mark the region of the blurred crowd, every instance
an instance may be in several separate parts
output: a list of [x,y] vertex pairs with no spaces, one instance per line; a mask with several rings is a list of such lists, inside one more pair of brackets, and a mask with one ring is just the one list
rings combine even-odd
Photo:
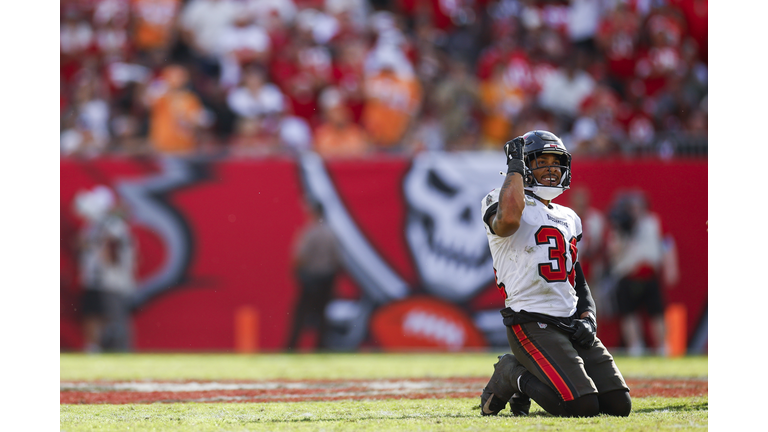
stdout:
[[707,0],[61,0],[60,41],[61,156],[90,157],[101,155],[206,154],[233,157],[259,157],[313,150],[326,157],[354,157],[438,151],[500,149],[503,142],[530,129],[548,129],[560,135],[573,154],[592,156],[706,154],[707,120]]

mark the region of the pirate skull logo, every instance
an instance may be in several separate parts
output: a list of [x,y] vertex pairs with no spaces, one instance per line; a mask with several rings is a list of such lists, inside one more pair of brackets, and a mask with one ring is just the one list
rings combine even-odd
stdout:
[[504,159],[493,153],[423,153],[414,158],[412,167],[404,180],[404,193],[409,206],[406,228],[406,237],[424,287],[433,294],[451,301],[462,301],[472,297],[493,279],[493,265],[480,212],[482,198],[491,190],[499,185],[498,161]]

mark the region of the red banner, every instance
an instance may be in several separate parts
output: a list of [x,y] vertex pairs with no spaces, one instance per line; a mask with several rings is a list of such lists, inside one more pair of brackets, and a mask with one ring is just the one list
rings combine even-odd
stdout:
[[[391,349],[424,347],[451,350],[507,344],[498,310],[504,307],[503,298],[495,287],[487,244],[479,215],[481,198],[500,183],[503,158],[494,153],[424,154],[411,159],[401,158],[323,162],[311,154],[298,159],[224,160],[164,159],[102,159],[83,161],[61,160],[61,350],[82,349],[80,295],[74,243],[80,223],[71,209],[75,192],[101,183],[111,187],[130,213],[130,224],[137,241],[139,282],[133,317],[136,351],[233,351],[243,338],[237,323],[256,323],[247,336],[256,350],[283,350],[290,331],[299,289],[288,264],[293,240],[308,217],[303,202],[307,196],[324,204],[329,225],[339,237],[347,264],[327,312],[332,324],[327,346],[345,350],[369,347]],[[664,289],[667,302],[687,305],[687,335],[692,339],[700,321],[706,317],[707,283],[707,160],[673,161],[576,160],[573,164],[573,186],[589,189],[593,207],[606,212],[618,192],[629,189],[644,190],[653,211],[660,216],[663,231],[675,237],[679,259],[680,283]],[[601,339],[610,347],[621,343],[615,321],[599,315]],[[313,344],[311,332],[301,341],[305,347]],[[568,191],[556,201],[569,205]]]

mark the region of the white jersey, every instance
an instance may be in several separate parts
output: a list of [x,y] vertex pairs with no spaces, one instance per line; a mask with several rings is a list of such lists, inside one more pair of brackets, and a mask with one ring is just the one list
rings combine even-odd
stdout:
[[[108,215],[96,223],[92,223],[87,226],[84,235],[85,245],[81,254],[81,275],[86,288],[128,295],[133,294],[136,288],[135,271],[135,249],[133,237],[130,232],[130,228],[123,218],[113,215]],[[117,245],[115,252],[117,260],[115,264],[108,263],[105,257],[110,239],[115,240]]]
[[519,229],[510,237],[501,237],[495,234],[487,223],[486,215],[493,213],[498,206],[500,190],[495,189],[483,198],[482,207],[482,215],[492,256],[497,285],[504,290],[506,306],[514,310],[541,313],[557,317],[569,317],[576,312],[578,298],[574,289],[574,264],[577,260],[577,249],[576,245],[582,234],[581,220],[572,209],[552,203],[549,207],[538,200],[526,195],[524,208]]

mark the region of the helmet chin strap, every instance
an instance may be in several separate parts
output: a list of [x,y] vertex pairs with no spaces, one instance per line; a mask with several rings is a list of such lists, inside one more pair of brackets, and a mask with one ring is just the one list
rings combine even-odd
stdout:
[[570,187],[562,185],[565,179],[565,175],[562,175],[559,184],[556,186],[545,186],[540,183],[534,178],[536,184],[532,186],[525,186],[524,189],[533,193],[537,197],[543,200],[551,201],[553,199],[557,197]]
[[551,187],[539,185],[524,188],[532,193],[536,196],[541,199],[546,200],[551,200],[555,198],[564,192],[564,191],[569,188],[560,186]]

